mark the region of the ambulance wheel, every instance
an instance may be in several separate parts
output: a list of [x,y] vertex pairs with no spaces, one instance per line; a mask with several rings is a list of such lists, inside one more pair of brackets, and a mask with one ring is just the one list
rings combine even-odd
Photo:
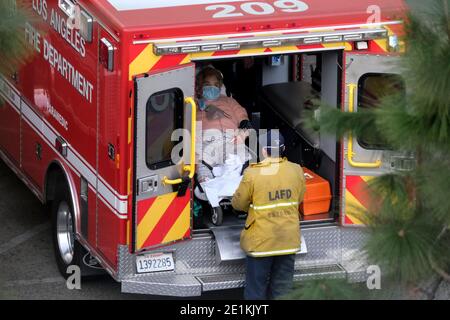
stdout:
[[53,241],[56,261],[60,274],[66,279],[72,274],[67,272],[70,266],[79,266],[82,259],[83,247],[76,241],[75,232],[75,222],[71,200],[67,186],[57,189],[54,200],[52,202],[52,219]]
[[217,226],[218,226],[222,225],[223,221],[223,209],[220,207],[214,207],[216,208],[212,208],[212,214],[211,219],[213,224]]

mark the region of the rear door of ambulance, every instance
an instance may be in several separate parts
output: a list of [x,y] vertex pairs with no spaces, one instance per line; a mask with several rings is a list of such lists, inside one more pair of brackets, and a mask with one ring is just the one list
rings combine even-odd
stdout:
[[196,105],[187,99],[194,96],[195,74],[195,68],[194,64],[190,64],[168,70],[164,70],[138,76],[134,80],[135,89],[134,154],[134,202],[132,243],[135,253],[191,238],[192,226],[192,184],[187,174],[193,170],[185,167],[191,163],[191,132],[195,130],[192,119]]
[[[343,193],[342,224],[347,226],[364,224],[361,217],[370,205],[371,196],[368,187],[370,180],[394,169],[403,169],[400,167],[409,161],[407,156],[390,152],[376,132],[366,137],[357,137],[350,135],[344,139],[344,166]],[[346,53],[346,72],[345,79],[346,97],[345,110],[349,112],[358,112],[377,107],[383,97],[405,91],[405,85],[400,73],[400,56],[396,54],[386,54]]]

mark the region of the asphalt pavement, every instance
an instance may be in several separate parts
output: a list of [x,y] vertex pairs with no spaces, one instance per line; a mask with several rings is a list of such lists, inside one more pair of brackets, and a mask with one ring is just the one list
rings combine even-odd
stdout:
[[[121,286],[108,275],[101,276],[81,282],[81,290],[68,290],[64,279],[59,275],[54,258],[49,214],[45,208],[35,196],[7,166],[4,162],[0,160],[0,299],[65,299],[70,300],[91,299],[176,299],[171,297],[135,295],[121,293]],[[208,293],[195,300],[222,299],[242,299],[243,289]]]

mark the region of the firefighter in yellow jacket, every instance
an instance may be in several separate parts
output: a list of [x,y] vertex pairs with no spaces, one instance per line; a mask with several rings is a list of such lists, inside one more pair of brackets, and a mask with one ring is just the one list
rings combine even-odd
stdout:
[[299,206],[303,199],[305,188],[305,180],[302,168],[282,157],[285,148],[283,136],[275,129],[260,137],[260,149],[264,160],[257,164],[252,165],[245,171],[241,183],[232,200],[232,205],[235,210],[248,212],[248,217],[243,231],[241,235],[241,246],[247,255],[247,268],[245,294],[245,298],[249,300],[257,300],[276,299],[288,293],[292,286],[294,272],[295,254],[300,251],[301,243],[299,216]]

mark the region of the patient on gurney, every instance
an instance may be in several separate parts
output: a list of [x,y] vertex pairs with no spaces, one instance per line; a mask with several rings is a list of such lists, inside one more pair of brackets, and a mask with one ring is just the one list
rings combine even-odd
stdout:
[[221,90],[223,85],[223,76],[220,71],[210,66],[201,70],[197,77],[197,88],[196,92],[198,105],[197,121],[201,123],[201,131],[197,136],[197,149],[202,152],[196,156],[203,160],[197,167],[197,179],[201,183],[214,178],[212,167],[216,165],[224,165],[227,158],[227,150],[233,149],[233,145],[239,146],[244,144],[251,126],[246,110],[234,99],[221,94]]
[[[221,182],[218,178],[225,177],[229,180],[238,184],[237,180],[240,176],[244,163],[249,159],[245,159],[249,152],[242,152],[246,149],[245,141],[249,134],[248,131],[251,127],[246,110],[234,99],[221,94],[221,89],[223,85],[223,76],[219,70],[209,66],[200,71],[197,77],[196,97],[198,106],[197,121],[201,123],[200,131],[197,135],[196,147],[197,159],[201,160],[197,164],[197,180],[201,185],[205,185],[209,189],[214,184],[224,183],[225,179]],[[196,190],[196,196],[202,200],[206,200],[201,188]],[[207,198],[211,202],[212,199]]]

